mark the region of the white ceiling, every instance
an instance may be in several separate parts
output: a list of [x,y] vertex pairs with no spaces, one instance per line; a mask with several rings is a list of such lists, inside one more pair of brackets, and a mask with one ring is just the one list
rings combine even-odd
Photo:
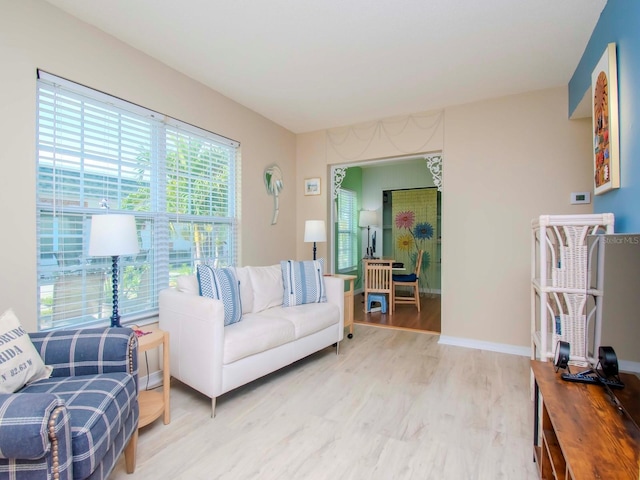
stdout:
[[526,91],[567,85],[607,0],[176,0],[46,0],[52,4],[89,23],[296,133],[300,133],[423,111]]

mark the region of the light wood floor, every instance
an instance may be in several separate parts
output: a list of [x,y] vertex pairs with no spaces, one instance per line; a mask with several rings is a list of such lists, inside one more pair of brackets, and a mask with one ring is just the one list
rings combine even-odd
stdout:
[[110,478],[114,480],[188,479],[193,480],[300,480],[331,479],[370,480],[424,479],[532,480],[536,478],[536,469],[532,459],[533,409],[529,388],[529,358],[438,344],[438,336],[355,324],[355,337],[341,341],[339,355],[330,347],[293,365],[220,397],[215,420],[210,418],[210,400],[173,379],[171,392],[171,423],[165,426],[160,419],[140,431],[136,473],[127,476],[122,457]]
[[356,294],[354,297],[354,322],[398,329],[418,330],[429,333],[441,333],[441,296],[436,294],[431,294],[423,293],[421,296],[421,310],[419,313],[414,305],[397,305],[393,315],[389,315],[389,310],[384,314],[379,311],[364,314],[364,294]]

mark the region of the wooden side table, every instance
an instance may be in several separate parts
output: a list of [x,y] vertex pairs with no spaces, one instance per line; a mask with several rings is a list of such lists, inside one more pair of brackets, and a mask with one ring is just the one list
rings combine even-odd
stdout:
[[349,289],[344,294],[344,328],[349,327],[349,331],[348,338],[353,338],[354,322],[354,282],[357,277],[356,275],[333,274],[336,278],[341,278],[349,284]]
[[138,428],[146,426],[164,414],[164,424],[170,424],[170,373],[169,350],[169,333],[161,330],[155,330],[148,334],[138,338],[139,344],[139,352],[144,352],[162,345],[163,349],[162,363],[163,375],[163,385],[162,392],[154,391],[141,391],[138,396],[140,415]]

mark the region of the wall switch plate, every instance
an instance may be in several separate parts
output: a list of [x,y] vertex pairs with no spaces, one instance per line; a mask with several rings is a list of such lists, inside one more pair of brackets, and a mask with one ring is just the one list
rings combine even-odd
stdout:
[[572,192],[571,195],[570,203],[573,204],[589,204],[591,195],[590,192]]

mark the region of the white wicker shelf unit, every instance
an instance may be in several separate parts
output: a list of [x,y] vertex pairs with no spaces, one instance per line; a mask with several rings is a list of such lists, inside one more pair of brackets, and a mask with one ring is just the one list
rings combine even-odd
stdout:
[[[597,252],[589,251],[588,235],[604,233],[614,233],[614,215],[610,213],[600,214],[570,215],[543,215],[532,221],[531,296],[531,335],[532,359],[553,360],[556,343],[560,340],[569,342],[571,347],[571,362],[578,365],[586,365],[594,360],[589,355],[598,350],[602,320],[602,298],[604,294],[601,279],[591,280],[590,264],[599,259]],[[597,247],[597,241],[590,250]]]

